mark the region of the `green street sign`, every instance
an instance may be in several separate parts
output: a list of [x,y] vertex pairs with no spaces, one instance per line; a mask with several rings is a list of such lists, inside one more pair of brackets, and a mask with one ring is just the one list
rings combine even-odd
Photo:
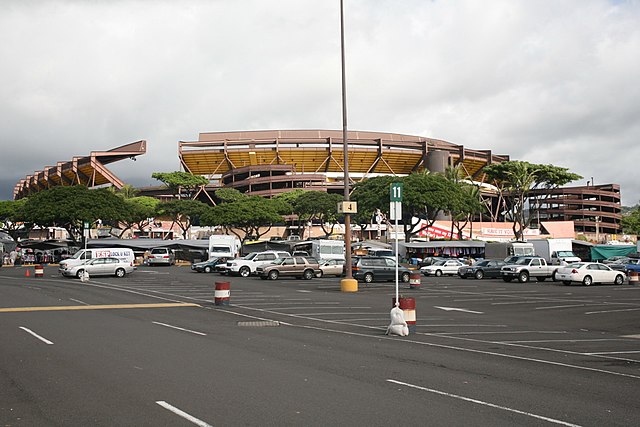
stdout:
[[393,202],[402,202],[403,188],[403,184],[401,183],[392,183],[390,187],[390,201]]

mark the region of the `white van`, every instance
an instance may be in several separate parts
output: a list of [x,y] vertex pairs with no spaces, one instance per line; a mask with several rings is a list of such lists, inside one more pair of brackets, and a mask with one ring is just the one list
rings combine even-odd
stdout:
[[67,267],[72,267],[80,264],[89,259],[105,257],[113,257],[129,263],[133,266],[134,260],[134,253],[132,249],[128,248],[96,248],[94,249],[83,249],[75,253],[73,257],[60,261],[60,270],[64,270]]

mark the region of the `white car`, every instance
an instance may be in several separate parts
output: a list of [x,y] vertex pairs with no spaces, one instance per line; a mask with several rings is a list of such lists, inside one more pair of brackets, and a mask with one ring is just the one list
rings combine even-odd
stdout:
[[342,276],[344,269],[344,260],[329,259],[327,260],[320,260],[319,263],[320,273],[315,275],[317,277],[321,277],[325,275],[329,275]]
[[86,261],[82,264],[73,266],[63,266],[60,268],[60,272],[63,276],[67,276],[80,278],[86,270],[90,277],[95,276],[99,276],[112,275],[120,278],[134,271],[134,267],[132,262],[128,262],[112,257],[103,257],[101,258],[94,258]]
[[569,285],[574,282],[579,282],[586,286],[589,286],[594,283],[612,284],[619,285],[623,284],[625,279],[624,273],[620,271],[611,269],[609,266],[600,263],[584,262],[574,263],[564,267],[560,267],[556,272],[555,276],[555,280],[562,281],[564,285]]
[[459,260],[453,259],[448,260],[444,260],[438,261],[431,265],[420,268],[420,272],[426,276],[435,275],[433,276],[452,275],[457,275],[459,267],[466,265]]
[[291,256],[289,252],[279,251],[266,251],[262,252],[254,252],[244,257],[228,261],[226,265],[226,272],[230,275],[239,275],[243,277],[247,277],[256,272],[257,267],[268,265],[278,258],[290,257]]

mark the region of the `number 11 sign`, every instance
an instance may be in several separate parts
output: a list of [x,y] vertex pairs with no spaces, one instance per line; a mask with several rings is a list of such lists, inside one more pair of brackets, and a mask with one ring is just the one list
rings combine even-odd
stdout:
[[397,220],[402,218],[402,211],[401,207],[402,203],[403,183],[392,183],[390,187],[390,220]]

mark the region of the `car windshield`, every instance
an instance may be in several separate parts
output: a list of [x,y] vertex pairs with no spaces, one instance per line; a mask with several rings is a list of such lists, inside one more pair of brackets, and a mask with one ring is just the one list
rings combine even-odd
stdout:
[[438,261],[433,264],[435,266],[441,266],[445,264],[445,261]]
[[515,261],[515,264],[522,265],[528,265],[531,259],[532,258],[520,258]]
[[572,263],[568,265],[567,264],[567,268],[573,268],[578,269],[585,265],[584,263]]
[[287,258],[277,258],[270,263],[276,265],[281,265],[284,261]]
[[474,264],[476,266],[484,266],[488,265],[489,261],[487,260],[483,260],[485,261],[481,261]]

